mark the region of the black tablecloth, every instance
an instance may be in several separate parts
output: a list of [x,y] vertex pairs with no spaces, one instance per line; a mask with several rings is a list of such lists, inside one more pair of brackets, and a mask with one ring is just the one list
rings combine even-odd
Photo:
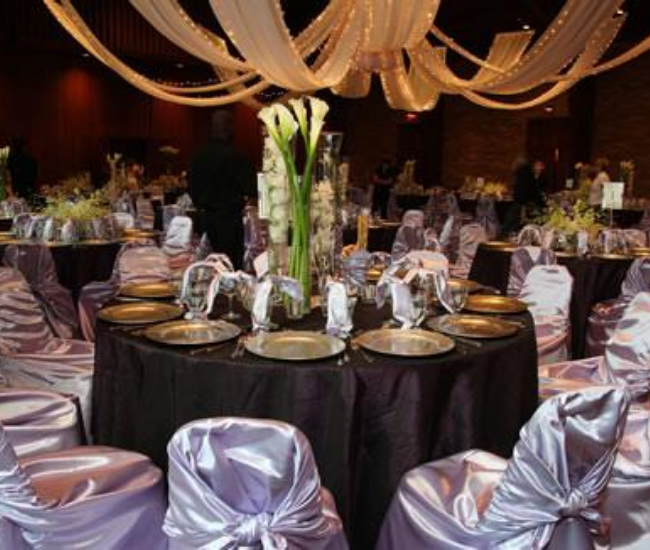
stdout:
[[[621,286],[632,260],[612,260],[597,258],[572,258],[560,257],[557,262],[566,266],[574,278],[571,308],[572,342],[572,357],[576,359],[584,357],[588,319],[591,309],[596,303],[616,297],[620,294]],[[511,256],[510,252],[479,246],[468,278],[495,288],[505,294],[507,290]]]
[[[165,468],[166,446],[172,433],[185,423],[198,418],[229,415],[279,419],[297,425],[310,440],[324,485],[332,491],[354,548],[372,548],[386,510],[401,477],[408,470],[427,461],[472,448],[482,448],[508,457],[522,427],[537,406],[536,346],[530,316],[519,316],[528,326],[512,338],[490,342],[479,349],[469,347],[436,358],[413,360],[376,356],[374,363],[368,363],[359,352],[349,351],[350,363],[340,367],[335,360],[293,364],[263,360],[250,355],[232,360],[233,344],[207,355],[190,355],[182,350],[155,345],[137,336],[98,323],[93,398],[93,429],[96,442],[140,451]],[[372,306],[359,306],[355,326],[366,328],[379,326],[382,318]],[[324,321],[320,313],[294,323],[290,328],[322,328]]]
[[[115,259],[120,248],[120,243],[111,242],[102,244],[84,244],[52,246],[51,250],[55,264],[59,281],[63,286],[71,291],[74,302],[76,303],[82,288],[87,284],[94,281],[103,281],[109,279],[111,275]],[[0,258],[4,253],[5,245],[0,245]]]
[[[394,225],[383,227],[370,227],[368,233],[368,250],[371,252],[391,252],[392,248],[399,226]],[[355,244],[357,241],[357,228],[344,229],[343,236],[344,245]]]

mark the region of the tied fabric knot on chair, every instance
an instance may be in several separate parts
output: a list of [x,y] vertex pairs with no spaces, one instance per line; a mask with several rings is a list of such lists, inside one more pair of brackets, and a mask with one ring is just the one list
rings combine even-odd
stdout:
[[302,548],[313,550],[343,550],[347,548],[340,520],[321,485],[311,449],[305,436],[295,428],[282,422],[242,418],[215,418],[196,421],[184,426],[173,436],[168,447],[169,461],[169,506],[163,529],[169,538],[171,549],[203,548],[213,550],[234,550],[243,546],[275,550]]

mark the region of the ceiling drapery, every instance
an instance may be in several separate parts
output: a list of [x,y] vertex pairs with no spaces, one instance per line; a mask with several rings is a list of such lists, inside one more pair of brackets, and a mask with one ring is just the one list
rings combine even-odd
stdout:
[[[70,0],[44,0],[45,4],[62,26],[90,53],[139,89],[161,99],[190,106],[214,106],[243,101],[259,107],[259,94],[272,86],[286,90],[288,94],[310,92],[326,88],[343,97],[358,98],[368,94],[373,74],[378,76],[390,107],[411,111],[422,111],[434,108],[441,94],[461,95],[470,101],[491,108],[513,110],[540,105],[565,92],[580,79],[618,66],[650,49],[650,37],[618,57],[601,64],[602,59],[623,25],[625,17],[617,14],[624,0],[568,0],[549,27],[536,38],[532,31],[497,33],[485,59],[473,54],[440,29],[435,20],[442,0],[332,0],[316,19],[294,38],[285,23],[280,0],[208,0],[225,36],[218,36],[191,19],[177,0],[128,0],[157,31],[183,50],[214,68],[216,83],[184,86],[161,83],[147,77],[126,64],[106,48],[81,17]],[[450,50],[476,67],[475,74],[469,78],[458,76],[447,61]]]

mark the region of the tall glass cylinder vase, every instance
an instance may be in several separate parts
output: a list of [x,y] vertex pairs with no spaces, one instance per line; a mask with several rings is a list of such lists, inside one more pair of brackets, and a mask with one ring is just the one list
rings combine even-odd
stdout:
[[344,134],[340,132],[323,132],[320,137],[318,151],[316,178],[317,182],[329,181],[333,190],[334,211],[335,217],[333,231],[332,269],[338,274],[342,270],[343,223],[342,210],[345,204],[346,191],[341,173],[341,150]]

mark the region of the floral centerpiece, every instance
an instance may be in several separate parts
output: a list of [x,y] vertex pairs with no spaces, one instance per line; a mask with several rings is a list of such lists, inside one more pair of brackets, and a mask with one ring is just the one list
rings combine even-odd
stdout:
[[[304,98],[289,100],[291,110],[283,104],[274,104],[261,110],[258,115],[265,125],[270,136],[277,146],[282,156],[286,170],[292,209],[292,237],[290,250],[288,275],[299,281],[303,290],[303,312],[309,311],[311,292],[311,262],[310,245],[312,184],[317,145],[329,107],[325,102],[310,96],[305,103]],[[304,144],[305,154],[304,164],[299,174],[293,145],[294,138],[299,130]],[[308,117],[307,106],[309,106],[310,116]]]
[[578,233],[583,231],[588,233],[590,243],[596,240],[599,233],[604,227],[600,220],[600,216],[598,212],[587,204],[582,200],[578,200],[570,207],[566,207],[556,204],[550,205],[538,221],[544,228],[556,231],[568,244],[575,243]]
[[93,235],[92,224],[93,220],[99,219],[109,215],[111,211],[110,207],[104,195],[100,190],[89,194],[84,194],[82,190],[76,189],[70,194],[58,194],[47,197],[46,204],[40,213],[57,221],[62,224],[70,222],[76,225],[77,229],[83,236],[88,237]]
[[6,187],[7,181],[7,172],[8,174],[7,165],[8,159],[10,152],[10,146],[6,146],[0,149],[0,200],[4,200],[8,195]]
[[323,180],[313,187],[312,198],[312,219],[313,223],[312,248],[313,263],[316,267],[320,282],[329,275],[333,275],[334,257],[334,241],[335,235],[333,229],[336,221],[335,206],[335,193],[332,183],[328,180]]

